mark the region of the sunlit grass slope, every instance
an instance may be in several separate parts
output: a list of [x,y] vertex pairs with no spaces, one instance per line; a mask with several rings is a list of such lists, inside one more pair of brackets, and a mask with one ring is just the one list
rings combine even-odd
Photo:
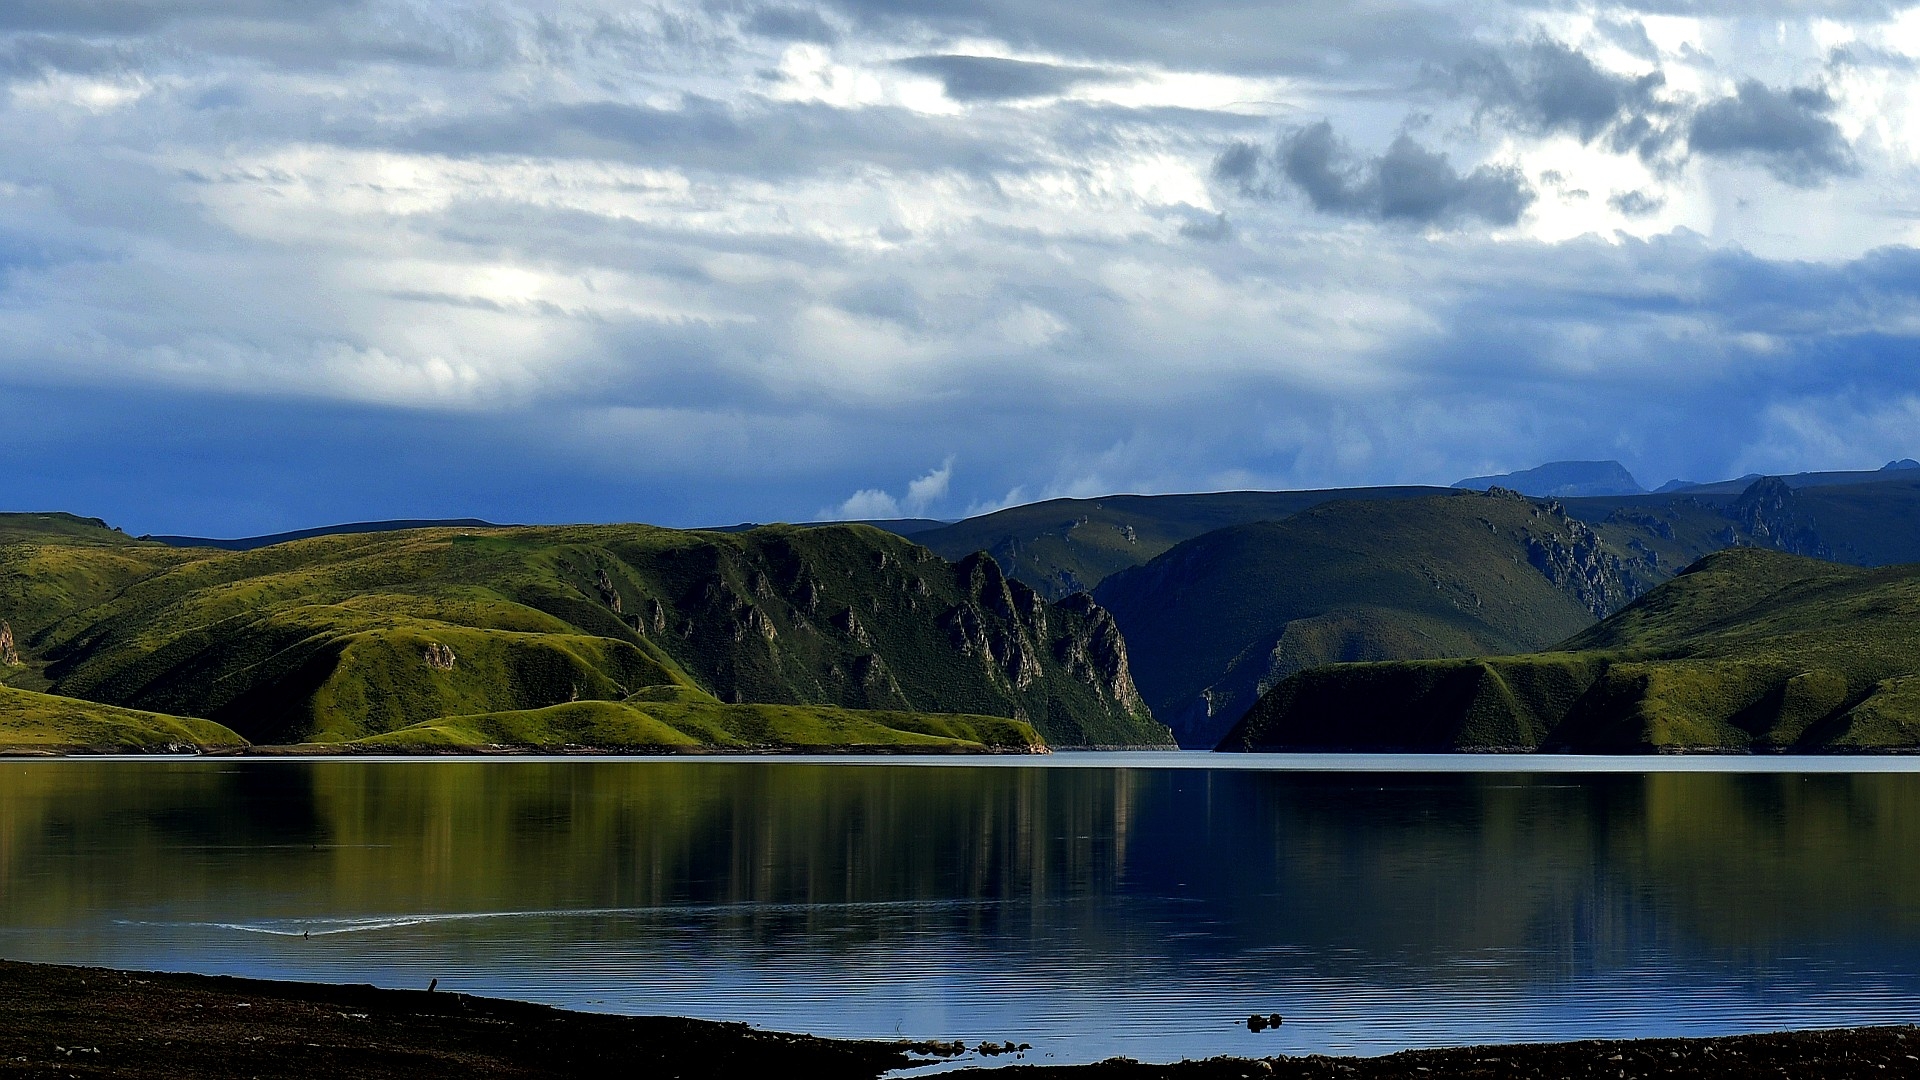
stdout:
[[356,740],[350,746],[370,750],[457,750],[516,748],[551,750],[590,748],[621,750],[714,748],[727,749],[830,749],[852,746],[929,751],[1030,750],[1045,744],[1029,725],[1006,718],[784,705],[729,705],[691,693],[680,700],[579,701],[536,709],[447,717]]
[[[1024,743],[1020,726],[983,729],[970,718],[903,720],[905,714],[951,713],[1022,721],[1057,745],[1163,745],[1169,740],[1133,691],[1119,634],[1107,613],[1086,601],[1051,605],[980,557],[955,566],[898,537],[866,527],[766,528],[730,535],[627,526],[442,530],[318,537],[244,552],[182,551],[131,542],[35,543],[7,553],[0,619],[16,611],[21,657],[13,681],[79,698],[146,710],[209,717],[260,743],[351,742],[449,718],[531,713],[581,702],[622,703],[655,687],[617,745],[649,746],[682,735],[723,745],[819,745],[822,738]],[[891,713],[865,725],[812,706]],[[564,725],[551,739],[526,726],[527,746],[573,742]],[[787,711],[733,712],[725,706],[795,706]]]
[[1222,743],[1222,749],[1549,749],[1611,751],[1714,749],[1882,750],[1920,748],[1920,565],[1866,570],[1763,550],[1735,549],[1711,555],[1609,619],[1544,653],[1476,659],[1334,665],[1296,674],[1272,689]]
[[81,750],[135,752],[172,751],[179,752],[244,746],[246,741],[227,728],[210,721],[121,708],[13,688],[0,685],[0,752]]
[[160,571],[201,557],[197,554],[133,540],[99,521],[67,514],[0,514],[0,621],[14,642],[21,663],[10,665],[0,661],[0,684],[43,690],[49,685],[38,653],[27,645],[65,616],[101,604],[131,584]]

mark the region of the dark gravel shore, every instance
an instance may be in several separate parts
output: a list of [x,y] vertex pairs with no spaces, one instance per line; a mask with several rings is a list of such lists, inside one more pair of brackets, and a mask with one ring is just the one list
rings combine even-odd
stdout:
[[[741,1024],[573,1013],[537,1005],[454,994],[33,965],[0,961],[0,1077],[407,1077],[872,1077],[938,1059],[958,1046],[833,1040],[755,1030]],[[1700,1039],[1458,1048],[1367,1058],[1216,1059],[1159,1066],[1118,1061],[1075,1067],[1012,1065],[996,1074],[999,1079],[1281,1078],[1355,1080],[1529,1077],[1660,1077],[1765,1078],[1920,1077],[1920,1028],[1890,1027]]]

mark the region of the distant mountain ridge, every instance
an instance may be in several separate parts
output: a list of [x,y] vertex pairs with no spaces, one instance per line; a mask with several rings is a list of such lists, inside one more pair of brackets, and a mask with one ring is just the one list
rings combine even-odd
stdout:
[[1454,488],[1485,491],[1496,486],[1534,497],[1564,498],[1642,494],[1645,490],[1620,462],[1608,461],[1558,461],[1521,471],[1496,475],[1473,477],[1457,481],[1450,486]]
[[[1783,474],[1778,477],[1791,488],[1828,487],[1903,480],[1916,478],[1900,475],[1920,469],[1920,461],[1908,458],[1889,462],[1878,470],[1829,471]],[[1732,480],[1704,483],[1670,482],[1658,490],[1701,494],[1731,494],[1744,490],[1746,486],[1762,478],[1763,474],[1751,473]]]
[[505,526],[475,518],[452,519],[396,519],[348,523],[249,537],[229,539],[168,535],[145,535],[138,538],[177,547],[206,548],[233,551],[247,551],[293,541],[329,536],[388,532],[426,528],[500,528]]

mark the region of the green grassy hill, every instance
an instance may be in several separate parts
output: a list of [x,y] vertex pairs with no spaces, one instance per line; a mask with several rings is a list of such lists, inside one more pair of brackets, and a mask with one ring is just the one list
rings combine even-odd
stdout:
[[897,752],[1033,750],[1045,745],[1030,725],[1004,718],[878,710],[853,710],[822,706],[729,705],[687,694],[688,700],[580,701],[537,709],[460,716],[431,720],[352,741],[352,748],[373,751],[460,750],[499,747],[547,749],[590,748],[679,750],[696,748],[830,750],[848,747],[884,748]]
[[1863,569],[1758,549],[1735,549],[1711,555],[1617,614],[1547,652],[1508,657],[1337,665],[1294,674],[1270,691],[1221,744],[1221,749],[1537,749],[1617,752],[1700,749],[1882,750],[1920,747],[1920,565]]
[[1569,636],[1665,577],[1653,557],[1608,539],[1546,502],[1504,493],[1461,492],[1394,502],[1335,502],[1281,521],[1223,528],[1177,546],[1146,565],[1114,574],[1093,593],[1126,633],[1135,679],[1155,713],[1168,721],[1184,746],[1212,746],[1265,689],[1298,670],[1339,661],[1468,655],[1536,649]]
[[29,691],[0,684],[0,753],[89,751],[94,752],[190,752],[243,747],[247,742],[233,731],[209,721],[120,708]]
[[[23,540],[0,551],[0,620],[11,620],[18,662],[0,672],[0,682],[128,708],[211,718],[257,743],[352,743],[454,718],[462,721],[406,737],[443,746],[472,734],[499,743],[503,732],[551,733],[527,745],[576,743],[579,731],[622,732],[618,746],[656,746],[693,739],[719,745],[813,746],[840,739],[894,744],[931,741],[1025,747],[1039,735],[1055,745],[1164,745],[1169,739],[1133,691],[1123,642],[1109,615],[1083,598],[1051,605],[980,557],[955,566],[899,537],[861,526],[803,529],[772,527],[729,535],[626,526],[468,530],[438,529],[327,536],[240,552],[176,549],[107,535]],[[607,708],[545,710],[595,701]],[[863,721],[845,710],[875,710]]]

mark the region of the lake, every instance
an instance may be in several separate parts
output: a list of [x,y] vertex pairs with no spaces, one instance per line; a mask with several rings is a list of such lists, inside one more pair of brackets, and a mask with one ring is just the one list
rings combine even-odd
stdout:
[[[530,999],[581,1009],[691,1015],[822,1034],[1028,1042],[1027,1061],[1166,1060],[1226,1053],[1363,1053],[1458,1043],[1730,1032],[1920,1021],[1920,761],[1904,759],[1428,757],[1372,758],[1063,753],[1040,759],[22,760],[0,762],[0,956],[12,959],[421,987]],[[1244,1021],[1252,1013],[1283,1013],[1281,1029],[1252,1034]]]

